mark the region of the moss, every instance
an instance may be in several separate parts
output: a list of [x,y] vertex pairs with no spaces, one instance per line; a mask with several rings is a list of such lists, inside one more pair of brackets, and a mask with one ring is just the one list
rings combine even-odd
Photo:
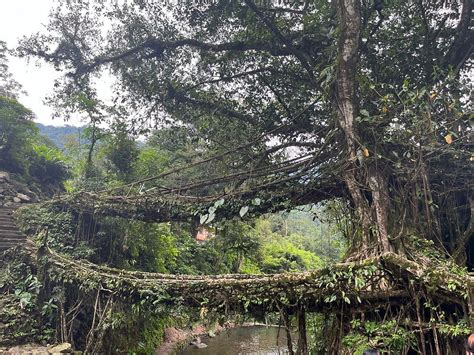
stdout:
[[123,353],[146,354],[150,354],[154,353],[155,349],[159,347],[163,341],[165,328],[173,325],[173,320],[166,316],[159,316],[151,314],[147,312],[141,313],[132,313],[125,311],[114,312],[113,317],[107,321],[110,323],[110,331],[104,338],[104,348],[109,350],[110,353]]
[[0,255],[0,345],[11,345],[29,343],[50,343],[54,341],[55,333],[54,324],[51,320],[49,311],[55,311],[47,306],[49,300],[45,301],[41,300],[39,296],[42,286],[37,277],[36,268],[29,253],[19,247],[7,251]]

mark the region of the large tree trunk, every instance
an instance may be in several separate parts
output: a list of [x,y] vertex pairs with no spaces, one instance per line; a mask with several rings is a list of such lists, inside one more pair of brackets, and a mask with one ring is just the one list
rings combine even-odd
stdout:
[[377,166],[366,167],[358,159],[358,151],[362,151],[363,147],[357,129],[356,118],[358,111],[358,102],[356,94],[356,76],[361,38],[361,15],[360,0],[338,0],[337,4],[341,27],[341,32],[339,42],[339,57],[336,76],[336,89],[334,97],[334,103],[337,113],[338,122],[344,133],[347,145],[348,155],[348,162],[346,171],[344,175],[344,179],[356,212],[361,231],[361,240],[356,252],[362,258],[371,255],[386,252],[391,250],[389,239],[388,214],[388,189],[386,179]]

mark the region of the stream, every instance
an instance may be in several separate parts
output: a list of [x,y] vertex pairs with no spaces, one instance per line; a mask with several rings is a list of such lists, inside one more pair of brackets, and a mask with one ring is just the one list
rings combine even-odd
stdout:
[[225,355],[254,354],[263,355],[288,354],[286,335],[284,329],[280,329],[280,333],[277,347],[277,341],[278,327],[252,326],[249,327],[240,327],[224,331],[215,337],[203,340],[207,347],[200,349],[193,345],[189,345],[178,354],[183,355],[195,354],[202,355]]

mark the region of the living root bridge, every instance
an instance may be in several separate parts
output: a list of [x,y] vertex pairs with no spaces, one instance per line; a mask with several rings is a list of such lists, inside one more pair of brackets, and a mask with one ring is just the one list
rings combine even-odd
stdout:
[[103,290],[112,294],[123,302],[132,304],[140,301],[152,307],[185,305],[189,307],[206,308],[221,312],[235,311],[259,314],[266,312],[280,311],[283,306],[291,313],[297,311],[298,305],[304,304],[307,311],[340,311],[341,305],[353,312],[374,310],[388,304],[393,306],[400,305],[414,296],[410,292],[415,285],[440,303],[454,304],[463,309],[467,309],[468,284],[474,282],[474,277],[453,275],[446,269],[432,265],[422,266],[393,253],[387,253],[361,262],[339,263],[314,272],[253,275],[232,274],[203,276],[185,275],[173,275],[121,270],[98,265],[82,260],[74,260],[42,246],[39,251],[50,279],[60,283],[74,285],[85,292],[97,292]]

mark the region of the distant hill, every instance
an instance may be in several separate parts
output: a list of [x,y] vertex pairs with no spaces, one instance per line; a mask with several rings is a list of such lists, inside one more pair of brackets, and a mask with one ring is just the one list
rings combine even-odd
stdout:
[[58,126],[44,125],[40,123],[36,123],[37,127],[38,127],[41,134],[49,138],[58,148],[63,149],[65,142],[65,137],[68,136],[73,135],[77,136],[81,134],[84,127],[79,127],[67,125],[65,126]]

